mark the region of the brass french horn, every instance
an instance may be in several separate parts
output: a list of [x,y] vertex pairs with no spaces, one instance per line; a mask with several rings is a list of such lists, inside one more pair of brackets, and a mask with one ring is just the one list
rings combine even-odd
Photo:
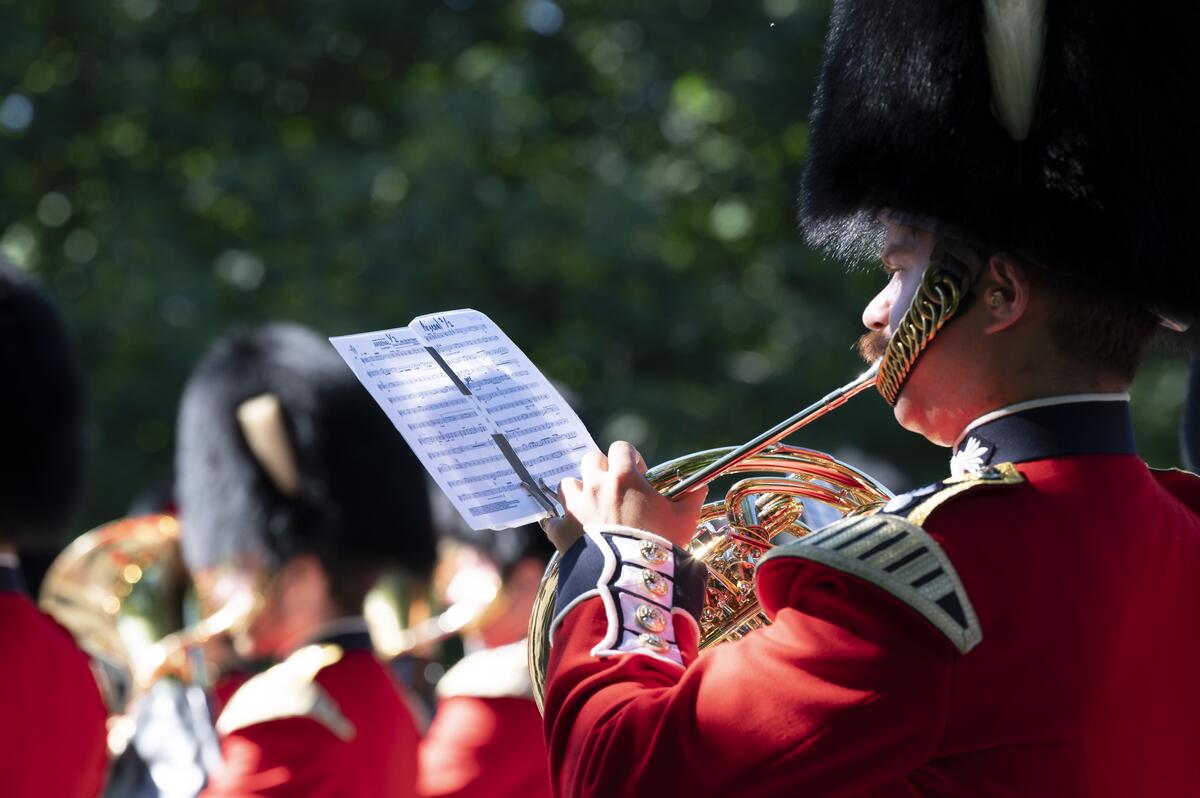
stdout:
[[[704,504],[689,551],[708,566],[708,579],[700,621],[700,649],[738,638],[768,623],[754,592],[753,573],[763,554],[774,546],[812,532],[805,516],[803,500],[811,500],[835,509],[841,517],[874,512],[893,495],[874,478],[824,453],[783,444],[783,439],[840,406],[857,394],[876,385],[878,363],[854,380],[743,445],[702,451],[672,460],[647,471],[646,478],[668,499],[729,474],[748,475],[731,486],[723,499]],[[529,664],[535,699],[542,706],[559,562],[557,555],[550,563],[540,589],[530,621]]]
[[254,607],[230,604],[190,625],[184,626],[185,600],[190,584],[179,550],[179,524],[175,516],[155,514],[116,520],[81,535],[56,558],[43,581],[39,599],[40,608],[67,629],[90,659],[109,714],[109,751],[115,756],[123,751],[135,729],[131,713],[136,699],[158,679],[169,675],[190,683],[195,678],[187,652],[236,626],[250,615]]
[[[935,245],[917,291],[887,344],[883,357],[860,376],[740,447],[698,452],[658,466],[647,473],[648,480],[669,499],[730,473],[755,473],[759,475],[734,484],[724,499],[704,506],[697,532],[688,549],[706,564],[709,575],[700,623],[702,648],[735,639],[767,623],[753,590],[753,572],[762,554],[772,546],[808,534],[812,529],[805,523],[800,499],[808,498],[832,507],[844,516],[866,514],[879,509],[892,494],[873,478],[823,453],[781,444],[784,439],[872,386],[893,406],[917,360],[943,327],[967,305],[974,276],[981,268],[977,254],[969,247],[944,237]],[[546,572],[529,625],[529,667],[538,706],[542,706],[559,561],[555,556]]]

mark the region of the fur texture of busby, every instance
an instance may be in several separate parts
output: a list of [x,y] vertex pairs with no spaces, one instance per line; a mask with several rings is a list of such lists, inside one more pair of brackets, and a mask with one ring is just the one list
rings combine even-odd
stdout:
[[34,280],[21,270],[0,259],[0,373],[4,382],[0,394],[0,541],[31,550],[55,547],[76,509],[82,488],[84,403],[82,378],[73,346],[58,312]]
[[811,119],[809,156],[801,186],[800,221],[810,241],[844,259],[878,256],[879,213],[887,209],[937,223],[939,230],[994,252],[1006,252],[1077,279],[1080,285],[1179,319],[1200,316],[1200,274],[1185,238],[1200,209],[1194,98],[1200,70],[1192,48],[1200,6],[1160,0],[1132,5],[1104,0],[836,0]]
[[[397,565],[418,576],[428,575],[435,560],[436,540],[421,465],[380,409],[326,340],[304,327],[290,324],[276,324],[233,332],[217,342],[196,367],[184,391],[179,414],[176,471],[184,556],[190,568],[211,567],[247,555],[260,555],[275,565],[304,552],[318,555],[335,580],[342,568]],[[277,399],[295,482],[283,482],[253,448],[237,415],[247,400],[266,395]]]

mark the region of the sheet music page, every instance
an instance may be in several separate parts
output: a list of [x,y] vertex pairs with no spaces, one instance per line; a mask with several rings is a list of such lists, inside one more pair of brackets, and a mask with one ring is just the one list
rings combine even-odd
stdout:
[[542,479],[552,491],[563,477],[580,475],[579,463],[585,452],[597,448],[589,433],[563,398],[518,347],[486,315],[470,309],[420,316],[407,328],[331,338],[331,342],[386,413],[462,516],[475,529],[509,529],[549,515],[522,487],[522,478]]

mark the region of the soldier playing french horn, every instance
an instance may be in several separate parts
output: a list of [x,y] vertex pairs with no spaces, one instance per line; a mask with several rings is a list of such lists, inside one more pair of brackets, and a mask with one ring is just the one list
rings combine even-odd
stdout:
[[1189,231],[1200,210],[1191,98],[1200,77],[1191,42],[1200,13],[1190,4],[1004,0],[837,1],[811,120],[809,157],[801,189],[801,222],[810,241],[841,257],[881,253],[888,283],[864,310],[864,354],[879,364],[878,386],[901,425],[953,450],[949,478],[892,500],[877,514],[845,519],[765,555],[754,576],[757,594],[773,625],[698,656],[697,641],[705,571],[685,552],[702,498],[694,493],[673,504],[649,486],[640,455],[625,442],[584,460],[583,479],[559,486],[567,515],[549,528],[563,554],[544,701],[553,771],[559,795],[951,795],[1106,796],[1199,794],[1200,660],[1200,480],[1186,473],[1153,471],[1136,455],[1127,394],[1148,340],[1160,326],[1182,328],[1200,309]]

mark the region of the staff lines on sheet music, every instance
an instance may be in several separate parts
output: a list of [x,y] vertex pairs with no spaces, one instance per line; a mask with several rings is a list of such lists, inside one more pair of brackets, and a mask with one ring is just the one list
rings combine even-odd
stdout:
[[481,378],[464,377],[463,381],[474,393],[478,386],[486,386],[504,382],[521,377],[526,376],[531,372],[527,369],[510,374],[503,373]]
[[[495,481],[504,476],[515,476],[515,473],[511,467],[477,475],[469,476],[456,480],[451,480],[447,482],[447,487],[458,487],[463,485],[477,483],[485,481]],[[511,481],[507,484],[514,484]]]
[[481,434],[486,434],[488,430],[487,426],[482,424],[474,427],[468,427],[461,430],[457,430],[450,432],[443,432],[431,436],[419,437],[418,442],[422,445],[428,445],[429,443],[436,442],[446,444],[450,443],[457,439],[464,438],[470,435]]
[[420,346],[420,339],[410,330],[406,330],[406,337],[397,337],[394,333],[390,332],[384,333],[371,339],[371,345],[378,349],[388,349],[407,346]]
[[516,430],[504,433],[510,440],[514,440],[526,437],[533,434],[569,424],[569,419],[563,418],[557,420],[523,430]]
[[506,345],[502,345],[490,350],[470,351],[463,351],[476,346],[502,340],[497,336],[485,336],[480,338],[464,341],[443,342],[438,349],[448,362],[459,363],[484,362],[494,362],[494,354],[504,355],[510,351]]
[[577,433],[572,431],[566,434],[557,434],[524,444],[518,447],[514,447],[515,452],[520,453],[536,449],[553,444],[559,441],[566,440],[572,440],[577,437]]
[[457,336],[464,336],[476,331],[487,329],[487,325],[480,323],[462,327],[458,327],[443,331],[428,329],[424,329],[424,338],[427,340],[437,340],[448,337]]
[[[376,363],[388,360],[393,360],[411,357],[421,351],[420,347],[405,350],[397,349],[388,349],[372,355],[357,355],[358,361],[364,365],[372,363]],[[415,340],[409,344],[416,344]]]
[[444,371],[431,364],[418,364],[413,366],[399,367],[390,367],[366,371],[367,378],[373,378],[425,371],[430,373],[423,376],[410,378],[405,381],[406,383],[419,382],[426,382],[437,379],[447,379]]
[[519,506],[520,502],[516,500],[500,500],[488,504],[469,507],[468,510],[472,516],[477,517],[510,509]]
[[[398,417],[405,417],[417,414],[431,413],[451,407],[457,406],[469,403],[469,399],[460,395],[459,397],[423,406],[411,407],[404,409],[399,409],[395,411]],[[389,403],[395,404],[398,397],[388,397]]]
[[[413,445],[420,458],[474,528],[498,528],[524,522],[545,513],[522,487],[521,480],[544,478],[552,485],[578,471],[578,455],[594,446],[586,430],[529,358],[485,315],[471,309],[424,315],[413,319],[409,327],[340,338],[333,341],[394,424]],[[532,430],[520,429],[522,424],[535,424]]]
[[485,498],[501,494],[510,491],[514,485],[520,483],[512,482],[504,485],[498,486],[469,493],[459,493],[457,496],[459,501],[468,501],[474,499]]
[[[568,473],[574,470],[576,466],[574,462],[572,462],[541,472],[538,476],[542,479],[564,473]],[[576,448],[588,448],[585,446]],[[547,483],[552,485],[554,483]]]
[[448,456],[456,455],[483,448],[490,448],[493,444],[492,440],[489,438],[467,445],[457,446],[452,448],[428,452],[428,455],[431,460],[436,460]]
[[499,412],[517,407],[528,406],[550,399],[548,394],[542,393],[527,398],[519,399],[497,405],[487,407],[488,414],[493,415]]
[[452,393],[461,398],[462,396],[459,388],[455,385],[451,384],[429,389],[414,393],[390,396],[386,397],[390,404],[396,404],[426,399],[443,394]]
[[462,471],[481,466],[499,462],[505,462],[505,458],[502,454],[498,454],[467,461],[459,461],[455,460],[452,464],[443,463],[439,463],[438,468],[438,473],[443,474],[452,471]]
[[[372,378],[411,373],[409,372],[430,371],[434,371],[444,374],[436,365],[425,361],[413,362],[410,360],[407,365],[386,366],[375,369],[369,369],[365,372],[368,377]],[[427,354],[424,349],[414,350],[414,354]]]
[[469,409],[471,410],[440,416],[434,419],[406,424],[409,430],[414,431],[421,429],[435,427],[466,419],[479,417],[479,412],[474,408]]
[[494,422],[501,428],[506,428],[510,425],[523,421],[542,417],[547,411],[554,408],[535,408],[529,411],[502,419],[498,419]]
[[[528,362],[516,357],[511,357],[504,359],[497,359],[484,352],[469,351],[457,353],[442,354],[448,365],[454,366],[458,373],[466,374],[473,370],[493,370],[506,371],[505,367],[525,367]],[[498,347],[494,351],[507,353],[507,347]]]
[[528,469],[539,464],[549,462],[560,459],[569,453],[567,450],[556,450],[531,459],[525,463]]
[[521,392],[534,390],[540,386],[535,383],[517,383],[516,385],[506,388],[499,388],[487,394],[475,394],[481,402],[486,402],[498,397],[510,395]]

